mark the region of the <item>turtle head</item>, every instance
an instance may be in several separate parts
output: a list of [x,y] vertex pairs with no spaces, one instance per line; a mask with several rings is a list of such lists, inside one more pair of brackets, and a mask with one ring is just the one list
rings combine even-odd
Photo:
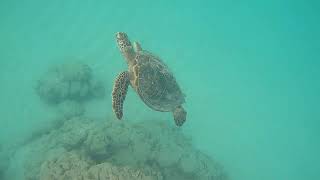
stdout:
[[122,32],[117,32],[116,34],[116,38],[117,44],[121,52],[127,61],[129,63],[133,61],[135,56],[135,53],[132,45],[126,33]]
[[119,48],[121,52],[125,51],[129,49],[133,49],[132,48],[131,42],[130,42],[128,37],[126,33],[122,32],[117,32],[116,35],[116,40]]

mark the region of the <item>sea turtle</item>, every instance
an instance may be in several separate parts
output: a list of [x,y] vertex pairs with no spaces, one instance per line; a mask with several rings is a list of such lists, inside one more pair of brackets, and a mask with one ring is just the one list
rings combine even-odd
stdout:
[[134,42],[133,47],[126,33],[118,32],[116,35],[116,40],[119,48],[128,65],[128,70],[120,73],[116,78],[113,88],[112,97],[112,108],[118,119],[121,119],[123,115],[123,105],[129,84],[138,94],[145,104],[154,110],[165,112],[172,112],[176,126],[181,126],[185,122],[187,113],[183,108],[182,105],[185,101],[185,96],[182,92],[173,75],[168,68],[162,61],[160,58],[149,52],[142,49],[138,42]]

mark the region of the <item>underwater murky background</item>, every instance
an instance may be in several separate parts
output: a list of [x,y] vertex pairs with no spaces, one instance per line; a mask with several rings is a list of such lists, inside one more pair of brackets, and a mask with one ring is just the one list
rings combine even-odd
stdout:
[[[8,144],[21,141],[33,132],[46,127],[55,116],[53,110],[42,102],[34,90],[36,82],[50,66],[74,59],[79,59],[91,66],[95,75],[105,82],[106,93],[110,93],[115,76],[127,68],[125,62],[116,46],[114,36],[117,31],[126,31],[131,39],[139,41],[143,47],[161,56],[174,73],[187,96],[186,108],[188,112],[187,121],[181,129],[184,134],[192,137],[194,145],[206,153],[215,157],[223,166],[232,179],[238,180],[297,179],[318,179],[320,167],[319,121],[320,117],[319,101],[320,83],[320,48],[319,3],[315,1],[291,1],[287,0],[257,1],[171,1],[77,1],[1,0],[0,5],[0,115],[0,144]],[[174,126],[170,113],[155,112],[146,107],[130,88],[125,104],[124,121],[135,121],[161,119],[168,121]],[[101,118],[112,117],[111,97],[107,94],[105,98],[92,101],[86,106],[89,115]]]

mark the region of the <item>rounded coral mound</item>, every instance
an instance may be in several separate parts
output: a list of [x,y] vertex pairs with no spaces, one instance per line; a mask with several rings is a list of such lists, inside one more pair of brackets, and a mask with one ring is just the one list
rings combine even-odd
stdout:
[[61,127],[56,128],[23,147],[23,151],[17,152],[16,156],[25,158],[22,165],[24,174],[22,179],[31,180],[53,180],[68,179],[81,180],[85,179],[90,180],[98,179],[105,180],[109,179],[128,180],[227,180],[227,176],[221,165],[208,156],[198,150],[192,145],[191,140],[187,138],[176,127],[171,127],[164,122],[153,121],[149,121],[134,123],[110,120],[106,122],[82,117],[74,117],[62,123]]
[[104,96],[105,91],[103,86],[101,82],[97,81],[93,76],[92,69],[87,65],[83,63],[79,62],[69,62],[50,68],[48,72],[44,74],[37,84],[35,89],[38,95],[46,102],[55,104],[67,100],[78,101],[82,101],[86,99],[96,97],[100,97]]
[[84,158],[73,152],[68,152],[57,157],[52,158],[44,162],[41,167],[40,172],[40,180],[53,180],[72,179],[83,180],[81,179],[92,180],[140,180],[161,180],[163,179],[160,173],[149,168],[146,168],[142,170],[124,166],[115,166],[108,162],[99,164],[95,164],[94,162]]

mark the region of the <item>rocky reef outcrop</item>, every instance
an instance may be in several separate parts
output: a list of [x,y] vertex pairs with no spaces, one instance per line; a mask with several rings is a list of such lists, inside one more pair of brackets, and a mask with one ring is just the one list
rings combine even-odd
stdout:
[[58,128],[56,128],[23,147],[23,150],[17,152],[15,156],[25,157],[22,163],[23,179],[30,180],[54,180],[69,179],[80,180],[85,179],[89,180],[94,179],[107,180],[111,179],[126,180],[226,180],[227,176],[221,165],[208,156],[193,147],[190,139],[186,138],[176,127],[170,127],[166,122],[152,121],[146,121],[134,123],[127,121],[126,122],[114,120],[99,120],[78,116],[66,121]]
[[163,179],[159,171],[155,171],[151,168],[145,167],[143,170],[126,166],[116,166],[108,162],[97,164],[95,162],[80,156],[78,153],[68,152],[53,158],[44,162],[41,166],[40,171],[40,180],[51,180],[72,179],[101,180],[117,179],[120,180],[159,180]]
[[57,104],[64,101],[83,101],[91,98],[100,97],[104,96],[105,93],[103,84],[93,76],[92,69],[86,64],[82,63],[79,61],[73,61],[54,66],[49,69],[38,81],[36,85],[35,90],[42,100],[50,104]]

